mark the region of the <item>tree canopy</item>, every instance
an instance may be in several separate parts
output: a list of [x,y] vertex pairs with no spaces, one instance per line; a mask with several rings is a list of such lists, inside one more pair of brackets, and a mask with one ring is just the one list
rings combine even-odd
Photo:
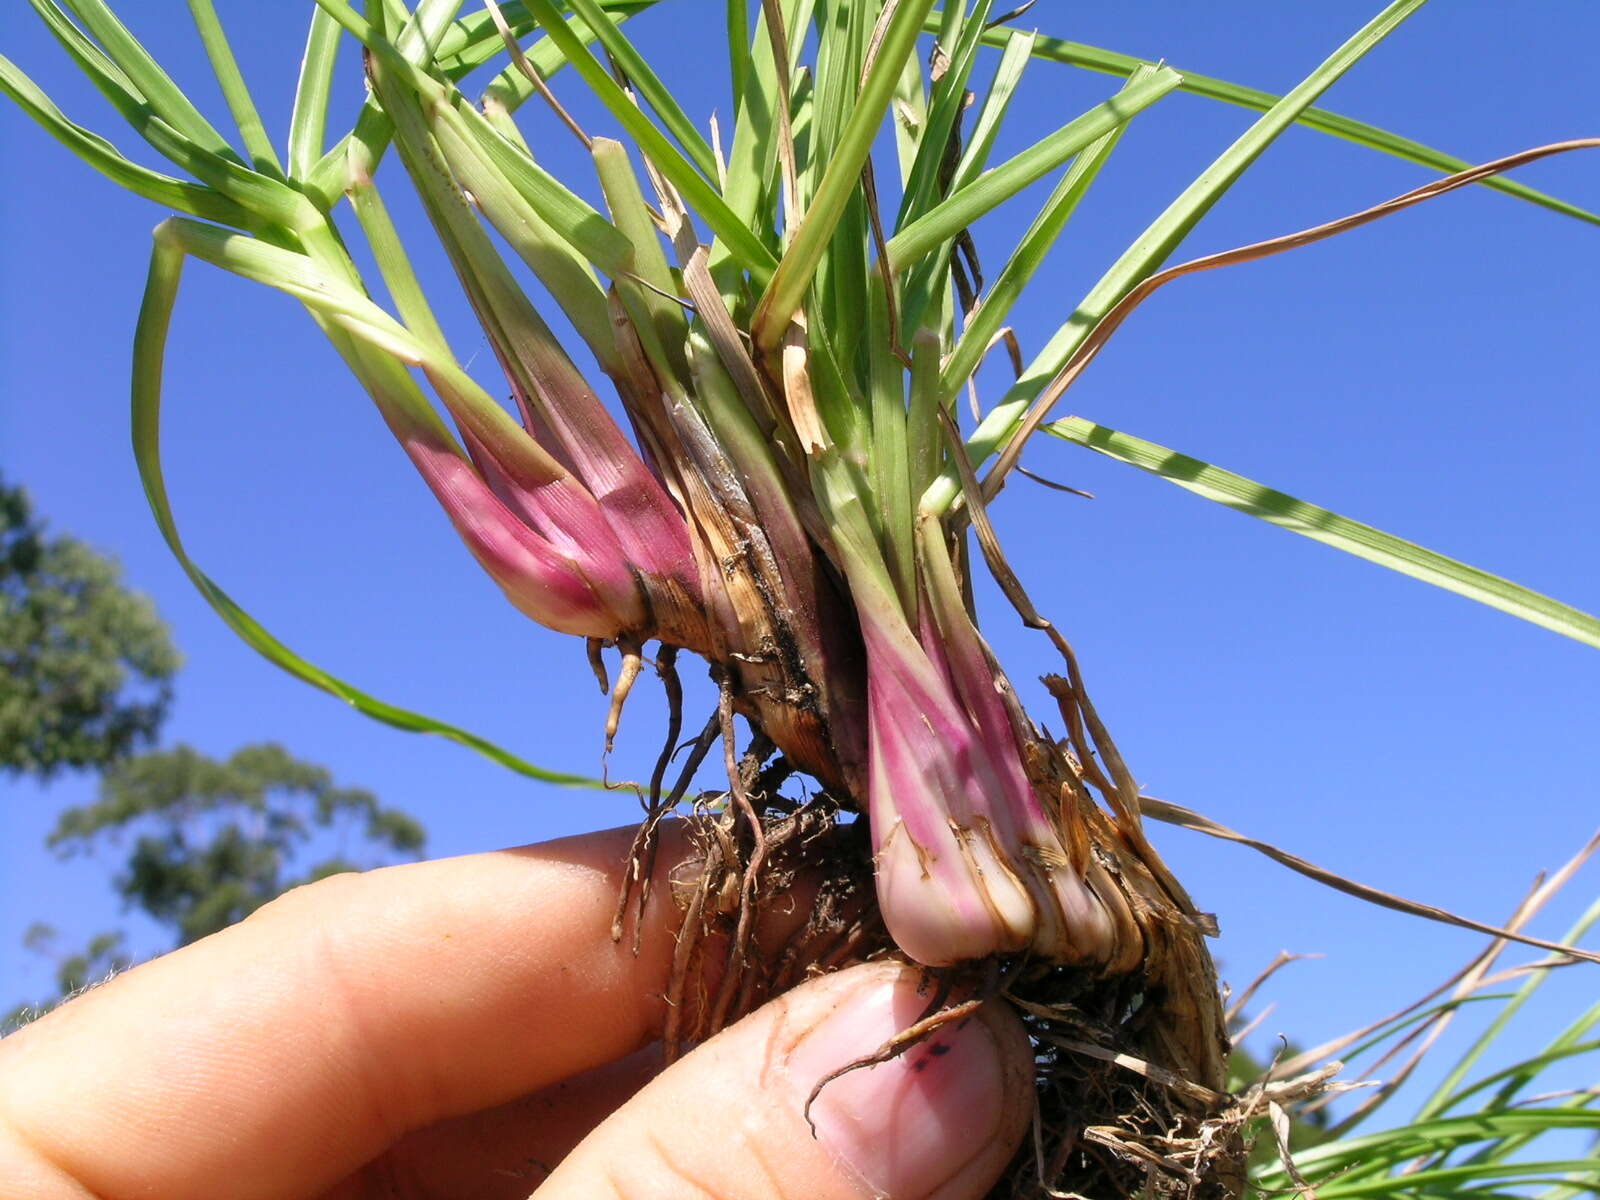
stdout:
[[405,812],[383,806],[365,789],[336,786],[327,768],[297,759],[276,743],[244,746],[225,759],[212,758],[186,746],[143,754],[106,770],[96,802],[63,811],[46,844],[67,857],[132,839],[127,858],[112,883],[125,904],[173,930],[178,944],[186,944],[233,924],[291,887],[343,871],[363,869],[393,855],[417,857],[426,841],[423,827]]
[[0,484],[0,680],[0,772],[48,777],[63,768],[97,767],[116,762],[154,742],[172,697],[171,680],[181,662],[167,629],[148,599],[124,586],[119,565],[73,537],[48,535],[23,489]]

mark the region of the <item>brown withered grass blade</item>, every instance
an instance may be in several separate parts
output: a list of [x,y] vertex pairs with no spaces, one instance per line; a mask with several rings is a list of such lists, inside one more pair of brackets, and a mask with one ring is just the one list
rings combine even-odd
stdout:
[[[1184,807],[1141,794],[1138,803],[1145,816],[1252,848],[1284,866],[1336,890],[1385,908],[1527,945],[1572,958],[1600,964],[1600,953],[1537,938],[1452,913],[1439,907],[1401,897],[1378,888],[1357,882],[1267,843],[1238,832]],[[1600,831],[1596,831],[1569,867],[1572,871],[1600,847]]]
[[1043,424],[1058,401],[1134,309],[1163,285],[1183,276],[1266,258],[1314,243],[1373,222],[1430,199],[1545,158],[1582,149],[1600,148],[1600,138],[1589,137],[1548,144],[1484,163],[1434,181],[1358,213],[1289,234],[1191,260],[1149,276],[1109,310],[1032,405],[983,482],[984,498],[992,500],[1017,462],[1028,439]]

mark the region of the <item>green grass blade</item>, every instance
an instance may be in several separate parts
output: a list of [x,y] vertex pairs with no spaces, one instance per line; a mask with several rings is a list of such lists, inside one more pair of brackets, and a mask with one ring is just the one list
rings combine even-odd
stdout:
[[611,274],[621,273],[631,265],[632,243],[597,210],[537,164],[531,156],[498,133],[459,93],[449,114],[442,113],[437,125],[446,125],[475,146],[479,155],[543,220],[585,259]]
[[[1025,286],[1041,266],[1049,250],[1111,154],[1127,126],[1123,123],[1089,145],[1075,158],[1038,214],[968,323],[942,375],[939,389],[946,403],[959,392],[978,367],[990,343],[1002,327]],[[1154,68],[1139,68],[1141,72],[1151,73]]]
[[[506,53],[503,41],[486,7],[459,18],[441,36],[435,52],[436,66],[456,79]],[[502,0],[499,6],[503,17],[515,36],[521,37],[535,31],[538,23],[528,12],[523,0]],[[661,0],[598,0],[600,7],[613,22],[619,23],[655,5]],[[581,30],[583,24],[574,16],[570,21]]]
[[1448,1119],[1420,1122],[1355,1138],[1346,1138],[1296,1151],[1295,1164],[1303,1172],[1341,1171],[1351,1166],[1384,1168],[1424,1155],[1442,1154],[1456,1148],[1511,1136],[1536,1136],[1555,1129],[1600,1130],[1600,1112],[1551,1108],[1532,1108],[1496,1113],[1484,1113]]
[[[1465,169],[1473,164],[1397,133],[1320,108],[1308,107],[1296,120],[1307,127],[1445,174]],[[1039,37],[1032,52],[1036,58],[1105,73],[1124,75],[1147,60],[1113,51],[1056,38]],[[1267,111],[1281,98],[1269,92],[1178,68],[1184,78],[1183,91],[1256,111]],[[1482,185],[1585,222],[1600,224],[1599,215],[1510,179],[1495,177],[1479,181]],[[992,45],[1003,45],[1007,32],[1004,28],[987,31],[985,41]]]
[[248,210],[208,187],[162,174],[128,160],[107,140],[69,120],[40,88],[11,62],[0,55],[0,90],[49,133],[94,169],[113,182],[164,207],[203,219],[240,228],[251,228],[255,219]]
[[183,267],[183,253],[175,247],[157,244],[135,334],[132,416],[134,450],[145,493],[165,541],[192,583],[225,623],[247,644],[283,671],[339,698],[369,717],[405,731],[430,734],[452,740],[521,775],[551,783],[582,787],[600,786],[595,779],[541,768],[472,733],[436,719],[382,701],[309,662],[282,643],[241,607],[190,558],[181,539],[166,489],[160,453],[160,412],[164,351]]
[[[266,222],[294,230],[322,222],[321,215],[308,198],[276,177],[263,175],[246,166],[224,142],[220,152],[214,152],[169,123],[146,94],[138,78],[101,51],[48,0],[33,0],[38,13],[66,52],[101,93],[153,148],[177,165]],[[209,140],[219,140],[213,130]]]
[[731,88],[733,107],[736,114],[743,103],[745,83],[751,69],[749,10],[745,0],[726,0],[726,16]]
[[189,0],[190,11],[204,48],[245,147],[258,170],[282,176],[282,167],[225,34],[212,0]]
[[[102,0],[65,0],[66,5],[147,101],[151,113],[198,147],[220,157],[240,161],[233,149]],[[29,0],[43,16],[45,7],[56,8],[52,0]]]
[[[836,0],[823,0],[815,20],[816,44],[809,56],[813,70],[812,127],[808,153],[797,152],[800,183],[796,213],[789,216],[787,224],[792,228],[810,200],[836,150],[856,103],[861,84],[869,25],[884,6],[878,3],[841,3]],[[785,30],[789,44],[808,41],[808,30],[788,26]]]
[[[1505,1111],[1519,1088],[1537,1077],[1550,1066],[1564,1060],[1600,1051],[1600,1040],[1564,1043],[1494,1072],[1451,1095],[1447,1107],[1454,1107],[1468,1098],[1501,1084],[1488,1108],[1497,1111]],[[1587,1016],[1591,1025],[1599,1013],[1592,1008]],[[1593,1118],[1600,1122],[1600,1113]]]
[[1590,1191],[1600,1192],[1600,1172],[1592,1159],[1432,1168],[1407,1173],[1402,1180],[1386,1178],[1349,1183],[1335,1180],[1317,1185],[1317,1194],[1325,1200],[1359,1196],[1422,1197],[1445,1195],[1465,1197],[1475,1195],[1473,1190],[1434,1191],[1447,1185],[1484,1180],[1524,1186],[1536,1183],[1572,1183],[1559,1177],[1566,1172],[1587,1174],[1586,1185]]
[[[869,3],[834,3],[819,14],[814,57],[815,85],[812,96],[809,138],[796,133],[797,185],[794,213],[784,213],[784,234],[792,234],[832,161],[856,105],[874,20],[881,6]],[[863,190],[857,187],[846,200],[819,262],[810,287],[811,315],[820,315],[841,339],[833,350],[840,364],[857,364],[859,340],[867,324],[866,297],[881,284],[869,281],[868,249],[871,239],[869,217]],[[804,39],[805,30],[792,30],[790,40]]]
[[[485,86],[481,98],[484,107],[514,111],[535,94],[535,86],[514,63],[507,66]],[[460,80],[470,69],[508,52],[497,29],[490,24],[489,36],[471,44],[464,55],[439,60],[436,65],[450,78]],[[542,36],[522,48],[524,55],[540,77],[547,82],[567,65],[566,57],[548,37]],[[537,31],[539,26],[520,4],[501,4],[502,13],[514,34],[520,37]],[[608,18],[619,23],[634,11],[650,6],[657,0],[638,0],[635,9],[606,5]],[[566,18],[567,27],[586,45],[593,43],[594,35],[577,16]],[[523,21],[514,20],[513,10],[522,11]]]
[[368,175],[351,187],[347,193],[353,210],[370,246],[374,259],[401,319],[425,347],[441,357],[453,357],[446,337],[416,276],[403,242],[374,183]]
[[1131,81],[1124,89],[993,170],[987,172],[922,215],[888,241],[887,252],[895,271],[902,271],[1092,143],[1122,125],[1178,86],[1178,75],[1162,67],[1145,78]]
[[1600,619],[1519,585],[1171,449],[1074,416],[1048,424],[1044,428],[1059,437],[1155,475],[1217,503],[1440,588],[1455,593],[1593,647],[1600,648]]
[[[376,167],[387,147],[392,130],[388,119],[374,98],[369,98],[363,105],[353,129],[321,157],[308,175],[301,176],[310,192],[326,201],[344,191],[348,169],[347,159],[353,145],[359,145],[361,157]],[[517,92],[513,79],[520,82],[531,91],[531,87],[513,68],[490,84],[485,94],[485,108],[500,114],[508,107],[514,108],[525,96]],[[475,60],[451,60],[455,65],[443,72],[452,80],[458,79],[494,55],[503,45],[487,14],[479,14],[493,37],[492,44],[486,39],[472,45],[481,55]],[[562,68],[564,60],[559,51],[545,38],[527,49],[527,58],[547,80]],[[340,10],[356,22],[355,28],[365,31],[370,28],[347,5]],[[324,5],[318,11],[324,11],[335,24],[347,24]],[[458,27],[453,24],[440,38],[441,46],[451,42],[450,33]],[[519,4],[506,9],[516,8],[524,21],[529,20]],[[589,37],[585,30],[580,36]],[[497,91],[503,84],[504,92]]]
[[933,0],[903,0],[890,21],[873,64],[862,86],[814,195],[759,304],[751,333],[759,347],[768,351],[778,344],[803,300],[834,231],[852,198],[858,194],[859,180],[905,62],[915,48],[915,40]]
[[333,76],[341,30],[329,14],[320,8],[313,10],[291,115],[288,142],[289,174],[296,179],[308,179],[323,155]]
[[1031,56],[1031,51],[1036,35],[1030,32],[1014,31],[1008,39],[954,174],[950,191],[957,191],[971,183],[984,168],[995,139]]
[[615,279],[622,301],[632,316],[635,328],[643,338],[642,326],[649,325],[655,336],[645,342],[647,354],[654,342],[665,356],[666,362],[654,364],[664,386],[674,382],[683,387],[690,385],[685,348],[689,325],[685,313],[674,294],[676,285],[643,194],[624,145],[610,138],[595,138],[591,152],[600,184],[617,230],[629,241],[632,268]]
[[[1519,1086],[1535,1076],[1537,1072],[1524,1070],[1525,1063],[1478,1081],[1466,1088],[1460,1087],[1468,1071],[1496,1042],[1500,1033],[1516,1013],[1548,979],[1549,972],[1538,972],[1529,977],[1495,1020],[1462,1056],[1419,1109],[1416,1120],[1426,1119],[1447,1111],[1502,1076],[1513,1077],[1513,1085],[1496,1098],[1497,1105],[1508,1102]],[[1547,1052],[1568,1052],[1587,1031],[1600,1021],[1600,1005],[1597,1005],[1548,1045]],[[1569,944],[1576,944],[1600,919],[1600,901],[1596,901],[1561,939]]]
[[[1427,1],[1395,0],[1340,47],[1248,129],[1196,178],[1112,265],[1003,398],[984,418],[968,441],[968,454],[974,465],[983,462],[1018,430],[1031,404],[1103,318],[1131,290],[1158,269],[1206,213],[1266,149],[1321,94]],[[934,511],[944,512],[960,493],[960,482],[947,471],[923,500]]]
[[565,0],[573,11],[583,21],[595,38],[616,62],[636,92],[653,111],[707,180],[716,183],[718,178],[715,160],[709,145],[670,92],[638,51],[595,0]]
[[899,174],[902,186],[909,180],[921,134],[926,124],[926,101],[921,64],[914,55],[906,60],[896,86],[892,103],[893,125]]
[[389,25],[400,30],[395,43],[400,52],[408,61],[420,65],[430,65],[434,59],[438,45],[465,0],[419,0],[413,12],[400,0],[392,0],[393,8]]
[[940,179],[946,166],[951,134],[963,116],[968,99],[967,82],[973,67],[980,38],[992,7],[992,0],[976,0],[972,10],[963,20],[951,45],[942,47],[947,63],[943,73],[935,83],[913,162],[893,228],[898,230],[928,210],[943,195],[945,187],[954,192],[953,180]]
[[[783,102],[779,95],[778,74],[763,10],[757,14],[751,45],[750,62],[735,123],[732,145],[728,150],[728,169],[724,200],[744,226],[759,237],[777,228],[776,212],[763,210],[763,199],[773,193],[777,166],[778,104]],[[710,269],[729,307],[733,308],[742,283],[732,251],[721,238],[715,239],[710,252]],[[809,20],[814,0],[790,0],[782,8],[787,28],[799,27]]]
[[611,272],[622,272],[630,265],[632,246],[606,219],[543,172],[526,154],[496,133],[470,105],[433,109],[433,130],[441,151],[461,184],[474,195],[480,212],[539,278],[608,373],[617,368],[615,335],[604,294],[590,265],[594,263]]
[[451,135],[453,146],[462,153],[472,153],[478,167],[491,169],[546,222],[586,258],[610,272],[624,271],[631,262],[632,246],[600,213],[544,170],[520,148],[505,139],[457,90],[449,89],[408,60],[395,44],[383,37],[340,0],[323,0],[325,10],[393,71],[397,83],[406,87],[422,110],[432,113],[432,126]]
[[528,9],[539,21],[546,34],[658,170],[683,196],[685,201],[728,246],[749,272],[764,279],[776,265],[775,259],[754,233],[735,216],[718,191],[631,100],[564,20],[550,0],[527,0]]

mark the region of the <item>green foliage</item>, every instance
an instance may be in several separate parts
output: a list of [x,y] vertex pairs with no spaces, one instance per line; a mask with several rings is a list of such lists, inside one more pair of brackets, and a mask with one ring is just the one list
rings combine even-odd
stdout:
[[[1496,942],[1443,986],[1396,1014],[1310,1054],[1297,1056],[1280,1066],[1278,1078],[1290,1077],[1335,1053],[1348,1063],[1371,1063],[1361,1075],[1384,1080],[1382,1086],[1358,1093],[1354,1110],[1327,1125],[1314,1140],[1291,1139],[1290,1159],[1273,1152],[1252,1160],[1252,1194],[1266,1196],[1305,1191],[1328,1200],[1340,1197],[1435,1197],[1439,1200],[1515,1196],[1557,1200],[1600,1194],[1600,1157],[1571,1155],[1573,1148],[1600,1136],[1600,1086],[1560,1086],[1572,1079],[1593,1080],[1600,1048],[1600,1003],[1591,1004],[1552,1035],[1548,1026],[1535,1035],[1542,1047],[1503,1066],[1474,1073],[1487,1053],[1499,1049],[1509,1026],[1531,998],[1571,960],[1555,957],[1505,969],[1497,964],[1508,943]],[[1370,1133],[1356,1130],[1383,1123],[1400,1088],[1447,1025],[1467,1011],[1493,1014],[1413,1116]],[[1530,917],[1591,853],[1591,846],[1539,891],[1520,916]],[[1576,946],[1600,923],[1600,901],[1594,901],[1562,938]],[[1497,991],[1512,981],[1521,981],[1513,992]],[[1305,1124],[1304,1110],[1295,1113],[1297,1128]]]
[[[859,482],[871,539],[904,584],[913,508],[946,515],[962,493],[956,461],[905,406],[909,349],[926,337],[942,366],[936,384],[921,388],[958,421],[954,403],[1128,121],[1172,86],[1263,113],[1122,255],[965,440],[974,468],[1001,454],[984,485],[991,496],[1045,413],[1029,410],[1119,300],[1151,275],[1256,157],[1295,123],[1444,172],[1464,161],[1396,134],[1313,106],[1313,100],[1424,3],[1395,0],[1285,96],[1014,28],[990,0],[961,5],[769,3],[726,6],[735,108],[724,164],[627,35],[627,19],[657,0],[516,0],[462,16],[460,0],[354,5],[345,0],[317,0],[282,159],[269,140],[210,1],[190,7],[238,137],[218,130],[102,0],[53,1],[33,6],[69,55],[143,139],[190,178],[167,176],[129,162],[109,141],[75,124],[18,68],[0,57],[0,90],[92,167],[134,193],[216,225],[167,222],[158,238],[136,353],[135,446],[148,496],[171,548],[206,599],[242,638],[275,664],[391,726],[448,737],[530,777],[584,787],[594,781],[540,768],[455,726],[393,706],[323,671],[277,640],[186,556],[164,489],[159,442],[161,359],[184,260],[191,256],[297,295],[379,405],[438,422],[410,367],[418,364],[449,407],[456,366],[417,287],[373,180],[392,140],[430,164],[418,177],[470,276],[505,273],[468,210],[476,209],[549,289],[609,375],[623,370],[603,277],[623,304],[662,314],[694,290],[695,320],[671,313],[678,337],[639,345],[645,366],[687,402],[758,379],[739,335],[765,350],[772,379],[790,315],[803,310],[809,331],[791,348],[800,412],[840,444],[844,475],[871,463]],[[538,164],[512,117],[567,67],[608,111],[674,197],[662,220],[685,219],[678,263],[653,283],[628,266],[628,249],[661,260],[654,227],[631,239]],[[1123,91],[992,170],[987,158],[1025,66],[1033,61],[1126,76]],[[1059,185],[988,290],[976,276],[953,290],[950,277],[972,249],[965,226],[1060,166]],[[348,132],[328,128],[334,54],[345,37],[361,43],[376,87]],[[1497,586],[1453,589],[1571,636],[1589,617],[1494,580]],[[347,197],[401,319],[393,321],[347,251],[356,235],[337,210]],[[693,414],[729,445],[763,402],[759,381],[741,403]],[[883,195],[900,203],[877,214],[872,149],[892,124],[900,178],[879,167]],[[1517,184],[1481,176],[1476,181],[1592,223],[1595,215]],[[912,492],[900,460],[910,444],[930,447],[935,471]],[[692,214],[712,236],[697,290]],[[683,330],[715,347],[689,372]],[[811,469],[791,445],[781,466],[796,480]],[[482,67],[494,73],[475,105],[464,90]],[[788,485],[776,470],[752,485],[785,497]],[[983,45],[1005,48],[992,76],[977,55]],[[962,127],[968,96],[984,95],[968,137]],[[545,330],[535,329],[541,357],[560,356]],[[938,35],[927,70],[921,33]],[[1366,555],[1385,566],[1407,569],[1395,556]],[[1449,588],[1448,572],[1419,576]]]
[[[422,850],[426,836],[418,821],[399,810],[381,806],[370,791],[336,786],[325,768],[293,758],[279,745],[261,744],[244,747],[225,760],[214,759],[185,746],[138,757],[107,770],[96,802],[64,811],[46,843],[65,857],[87,852],[126,836],[135,839],[114,885],[126,904],[173,930],[184,945],[233,924],[292,886],[373,863],[369,860],[394,854],[415,858]],[[320,833],[334,835],[334,850],[308,865],[299,860]]]
[[180,662],[166,629],[148,599],[125,588],[118,565],[72,537],[47,535],[23,490],[0,486],[0,676],[0,771],[50,776],[62,768],[98,767],[121,760],[154,741],[171,699],[171,679]]
[[1068,417],[1043,426],[1047,433],[1151,473],[1212,501],[1390,569],[1475,600],[1600,649],[1600,619],[1510,581],[1185,454],[1079,417]]

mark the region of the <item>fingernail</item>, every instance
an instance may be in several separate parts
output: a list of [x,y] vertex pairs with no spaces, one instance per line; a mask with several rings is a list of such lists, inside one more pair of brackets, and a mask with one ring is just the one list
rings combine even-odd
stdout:
[[[1000,1130],[1005,1081],[1000,1049],[987,1024],[974,1016],[942,1026],[910,1049],[888,1061],[854,1069],[826,1083],[810,1105],[809,1118],[820,1143],[874,1194],[900,1197],[925,1197],[953,1179],[967,1162],[988,1148]],[[888,967],[841,994],[828,1014],[794,1046],[786,1063],[798,1104],[803,1105],[819,1081],[834,1071],[870,1057],[923,1016],[932,996],[918,991],[918,972]]]

